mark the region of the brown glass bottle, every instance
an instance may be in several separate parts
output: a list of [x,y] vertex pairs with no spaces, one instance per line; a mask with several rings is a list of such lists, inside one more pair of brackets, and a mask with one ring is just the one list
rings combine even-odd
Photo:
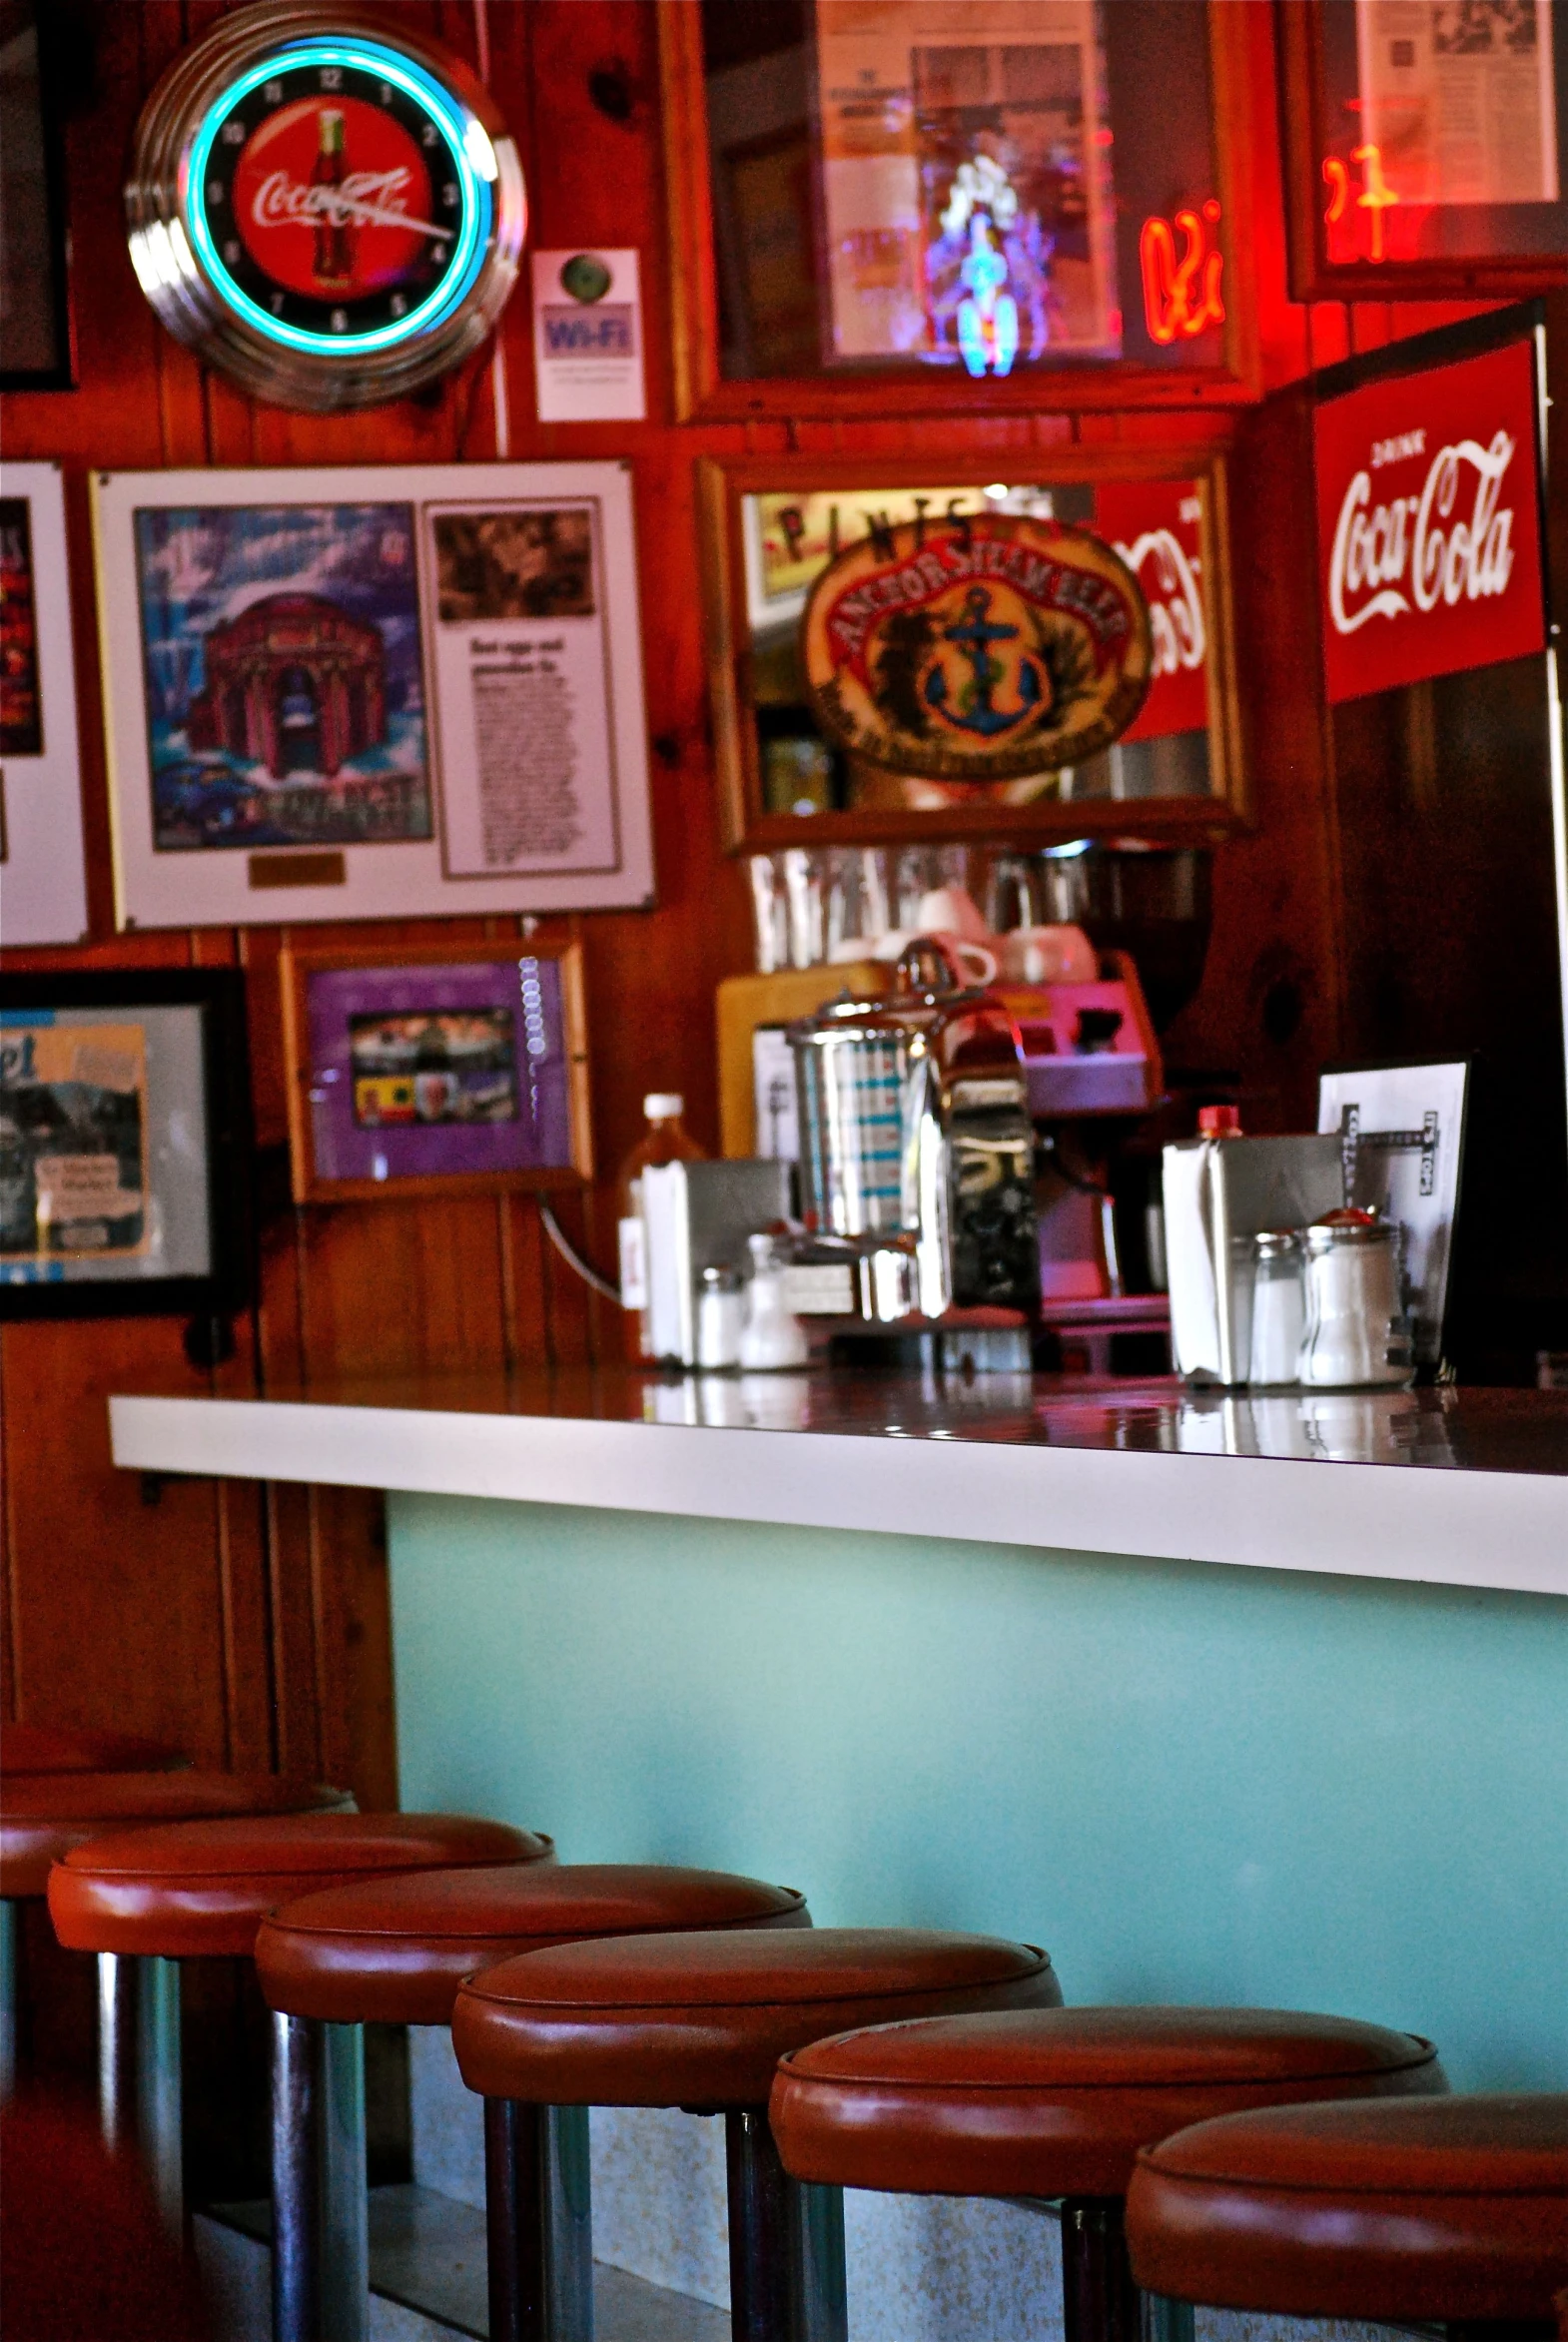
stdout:
[[647,1128],[623,1161],[618,1176],[620,1270],[627,1359],[635,1364],[651,1359],[651,1332],[647,1302],[645,1230],[642,1213],[640,1180],[644,1171],[677,1162],[704,1160],[703,1151],[685,1132],[682,1120],[684,1101],[678,1093],[649,1093],[643,1102]]

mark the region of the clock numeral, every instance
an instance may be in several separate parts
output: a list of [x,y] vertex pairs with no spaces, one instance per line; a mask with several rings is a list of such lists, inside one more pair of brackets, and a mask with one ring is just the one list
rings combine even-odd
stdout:
[[224,124],[222,132],[223,143],[232,147],[244,146],[247,135],[247,127],[242,117],[234,117]]
[[226,191],[222,182],[213,179],[207,185],[206,194],[209,208],[220,206],[226,201]]
[[441,189],[441,199],[442,207],[448,210],[454,209],[458,199],[458,190],[456,184],[448,181]]
[[427,121],[423,126],[420,136],[420,143],[427,148],[435,146],[438,140],[438,134],[435,126]]
[[267,82],[264,88],[264,96],[269,105],[277,105],[282,101],[284,94],[284,86],[281,80],[274,79]]
[[319,69],[318,79],[320,88],[327,91],[341,91],[343,87],[343,72],[340,67],[323,67]]
[[226,263],[232,267],[240,261],[242,253],[242,247],[238,240],[231,239],[223,245],[223,257]]
[[346,309],[338,308],[332,311],[330,321],[332,330],[336,333],[347,332],[349,323]]
[[407,306],[405,298],[399,294],[393,294],[391,298],[389,306],[391,314],[395,318],[401,318],[406,314]]
[[286,298],[286,294],[282,291],[276,291],[271,295],[270,306],[271,313],[275,316],[281,315],[284,309]]
[[385,81],[380,84],[380,101],[383,106],[391,106],[393,102],[393,92],[391,84]]

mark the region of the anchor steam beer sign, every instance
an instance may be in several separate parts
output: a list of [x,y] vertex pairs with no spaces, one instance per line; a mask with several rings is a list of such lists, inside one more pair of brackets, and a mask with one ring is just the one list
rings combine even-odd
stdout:
[[1137,716],[1151,681],[1153,650],[1149,611],[1136,578],[1109,544],[1087,531],[1021,515],[956,513],[873,527],[820,573],[803,616],[806,672],[820,723],[855,754],[901,775],[960,784],[1012,779],[1053,771],[1106,749]]
[[153,93],[140,122],[126,197],[131,255],[144,291],[169,330],[264,398],[319,409],[363,405],[399,396],[452,368],[491,331],[514,285],[526,211],[517,150],[486,95],[450,55],[406,33],[398,11],[277,5],[241,9],[178,60]]
[[1319,406],[1314,427],[1325,670],[1330,702],[1540,652],[1545,644],[1535,354],[1531,341],[1520,340],[1474,359],[1369,385]]

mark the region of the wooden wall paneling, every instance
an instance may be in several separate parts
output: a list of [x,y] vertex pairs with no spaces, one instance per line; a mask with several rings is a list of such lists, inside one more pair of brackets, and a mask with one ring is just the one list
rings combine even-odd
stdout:
[[117,1472],[110,1457],[107,1397],[125,1387],[195,1396],[210,1386],[183,1355],[180,1321],[161,1317],[9,1324],[5,1329],[6,1464],[13,1542],[11,1565],[16,1713],[22,1719],[86,1727],[105,1723],[175,1743],[198,1761],[223,1762],[228,1732],[215,1490],[212,1482],[171,1479],[157,1484]]
[[1279,1131],[1314,1127],[1317,1068],[1339,1054],[1343,999],[1338,933],[1335,827],[1321,678],[1316,544],[1309,401],[1299,390],[1271,397],[1241,423],[1231,458],[1232,587],[1246,757],[1253,788],[1253,833],[1228,842],[1213,858],[1213,931],[1200,992],[1164,1039],[1168,1066],[1235,1070],[1242,1082],[1243,1127]]
[[323,1772],[322,1664],[318,1640],[317,1562],[311,1489],[292,1484],[266,1483],[263,1493],[272,1697],[274,1709],[275,1763],[282,1772],[320,1778]]

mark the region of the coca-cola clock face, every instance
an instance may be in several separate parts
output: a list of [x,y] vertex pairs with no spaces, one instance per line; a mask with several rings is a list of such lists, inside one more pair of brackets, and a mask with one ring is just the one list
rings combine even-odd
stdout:
[[487,99],[454,60],[368,15],[265,3],[234,15],[172,68],[144,110],[128,197],[132,256],[143,286],[168,328],[264,396],[311,407],[360,405],[399,395],[453,367],[491,328],[514,283],[525,205],[515,150]]

